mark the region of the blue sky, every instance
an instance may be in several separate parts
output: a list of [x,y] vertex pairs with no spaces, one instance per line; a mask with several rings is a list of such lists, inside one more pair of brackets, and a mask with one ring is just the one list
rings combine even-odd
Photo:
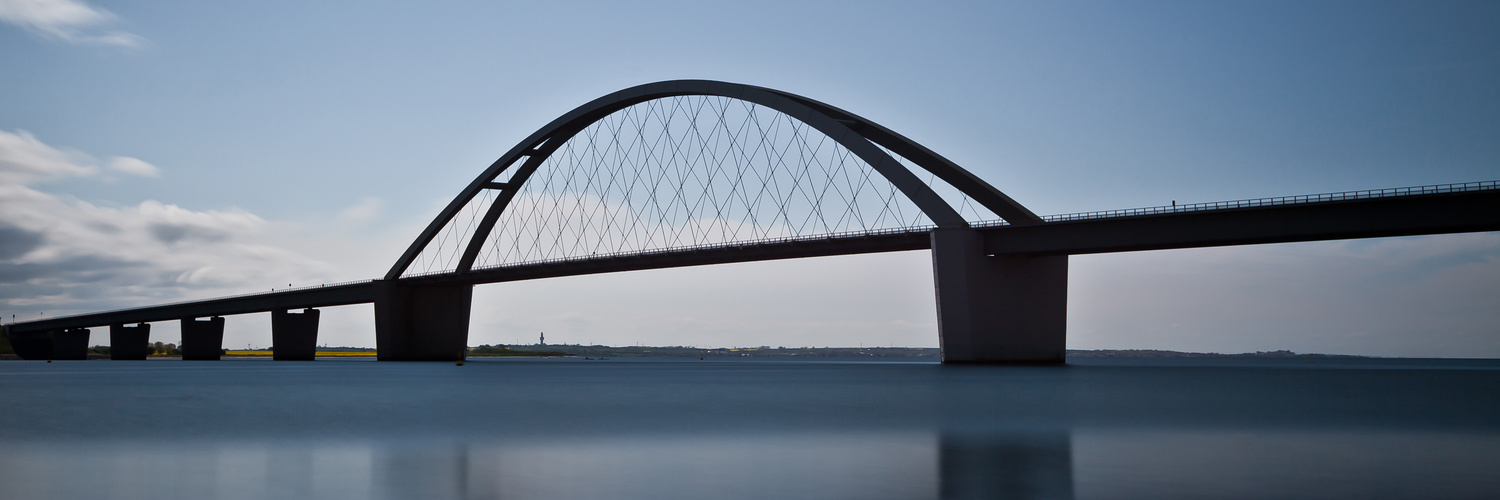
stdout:
[[[379,276],[445,202],[499,155],[549,120],[593,98],[636,84],[678,78],[718,79],[788,90],[859,113],[938,151],[1043,214],[1500,178],[1500,7],[1492,2],[917,2],[347,3],[80,2],[73,0],[0,1],[0,190],[0,236],[0,312],[22,316],[73,312]],[[1500,356],[1500,234],[1480,234],[1072,257],[1069,347],[1245,351],[1273,349],[1410,356]],[[470,343],[530,341],[542,330],[555,342],[740,345],[937,345],[926,252],[646,272],[479,287]],[[368,306],[325,311],[324,341],[373,346]],[[231,317],[228,343],[269,343],[268,318]],[[162,220],[189,230],[175,235],[152,234]],[[161,324],[159,336],[172,341],[176,325]]]

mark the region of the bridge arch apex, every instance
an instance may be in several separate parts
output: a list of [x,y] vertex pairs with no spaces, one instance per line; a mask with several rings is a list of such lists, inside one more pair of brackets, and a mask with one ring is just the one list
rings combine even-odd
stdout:
[[[759,105],[790,117],[825,135],[855,155],[898,190],[938,227],[967,227],[967,223],[957,211],[886,151],[893,152],[940,178],[982,206],[1014,224],[1029,224],[1042,221],[1035,214],[977,177],[917,143],[860,116],[796,94],[748,85],[706,80],[673,80],[646,84],[624,89],[590,101],[555,119],[520,142],[494,162],[443,209],[410,246],[384,277],[388,280],[399,279],[445,226],[482,192],[495,189],[501,190],[475,225],[454,270],[461,273],[470,270],[495,225],[533,173],[565,143],[590,126],[619,111],[650,101],[682,96],[721,97]],[[510,174],[507,182],[493,182],[508,170]]]

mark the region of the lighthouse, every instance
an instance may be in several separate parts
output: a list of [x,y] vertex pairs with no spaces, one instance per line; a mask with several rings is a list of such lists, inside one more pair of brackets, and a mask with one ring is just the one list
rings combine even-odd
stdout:
[[545,346],[545,333],[541,331],[539,338],[539,344],[537,345],[544,346]]

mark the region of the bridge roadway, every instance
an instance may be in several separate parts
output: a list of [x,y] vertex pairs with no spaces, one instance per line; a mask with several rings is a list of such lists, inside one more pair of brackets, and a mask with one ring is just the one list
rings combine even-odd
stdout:
[[[1063,255],[1453,233],[1500,231],[1500,184],[1487,182],[1395,190],[1345,193],[1065,215],[1044,217],[1045,223],[1013,226],[1002,224],[977,226],[987,255]],[[401,278],[403,284],[432,285],[468,285],[640,270],[811,257],[928,249],[932,247],[931,227],[875,233],[859,233],[810,238],[760,241],[514,265]],[[367,303],[375,301],[377,281],[371,280],[52,318],[7,325],[9,333],[34,332]]]

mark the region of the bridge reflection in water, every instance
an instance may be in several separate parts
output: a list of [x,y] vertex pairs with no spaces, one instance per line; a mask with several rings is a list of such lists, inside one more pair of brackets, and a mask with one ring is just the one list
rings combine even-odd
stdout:
[[586,437],[526,441],[293,443],[273,441],[193,443],[157,440],[101,446],[8,446],[0,452],[0,477],[8,499],[74,498],[311,499],[690,499],[820,499],[835,498],[888,499],[1259,498],[1484,498],[1500,486],[1493,473],[1500,436],[1489,434],[1404,432],[1375,430],[1247,431],[1103,430],[995,434],[849,433],[651,436],[634,438]]
[[10,500],[53,498],[728,498],[1487,498],[1500,488],[1500,405],[1500,362],[1489,360],[1078,360],[1065,367],[970,367],[929,363],[694,361],[475,360],[464,365],[346,360],[293,364],[272,361],[0,363],[0,497]]
[[[426,499],[723,498],[727,499],[928,498],[1073,498],[1069,441],[1065,433],[1042,439],[1031,436],[989,436],[976,440],[906,433],[793,433],[757,435],[681,435],[632,438],[567,438],[551,441],[351,444],[221,443],[205,446],[138,443],[80,454],[59,448],[0,450],[0,477],[13,499],[52,498],[361,498]],[[100,483],[76,482],[76,478],[98,478]]]

